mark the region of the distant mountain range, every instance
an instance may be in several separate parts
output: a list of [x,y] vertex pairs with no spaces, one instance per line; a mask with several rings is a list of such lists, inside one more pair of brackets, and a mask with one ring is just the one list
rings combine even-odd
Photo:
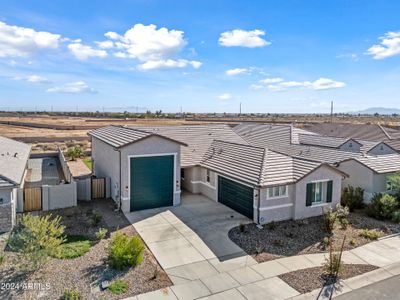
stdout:
[[394,108],[375,107],[371,107],[364,110],[355,112],[351,112],[351,114],[369,114],[373,115],[373,114],[377,113],[381,115],[387,115],[400,114],[400,109]]

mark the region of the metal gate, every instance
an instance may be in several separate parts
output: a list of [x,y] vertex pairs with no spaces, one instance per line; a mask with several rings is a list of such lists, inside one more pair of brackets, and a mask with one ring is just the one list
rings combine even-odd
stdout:
[[105,198],[106,190],[105,192],[106,184],[105,178],[92,178],[91,181],[91,198],[94,199],[98,199]]
[[31,188],[25,188],[24,191],[24,204],[23,208],[24,212],[28,212],[37,211],[42,209],[42,188],[40,187],[33,187]]

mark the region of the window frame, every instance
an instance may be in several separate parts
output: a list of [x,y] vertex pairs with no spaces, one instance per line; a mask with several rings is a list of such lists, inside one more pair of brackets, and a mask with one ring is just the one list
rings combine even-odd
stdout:
[[[272,199],[287,198],[288,196],[288,185],[278,185],[280,186],[267,187],[266,195],[266,199],[268,200]],[[270,196],[270,191],[272,191],[272,195],[275,195],[275,190],[279,191],[278,192],[278,196]],[[285,187],[285,193],[283,194],[281,194],[281,188]]]
[[314,185],[319,184],[321,184],[321,192],[320,190],[321,196],[321,200],[319,201],[315,201],[315,190],[313,187],[313,193],[312,197],[311,206],[316,206],[323,205],[331,202],[328,202],[328,182],[333,180],[331,179],[325,179],[321,180],[318,180],[309,182],[309,183]]
[[211,172],[208,168],[206,171],[206,181],[207,183],[211,183]]

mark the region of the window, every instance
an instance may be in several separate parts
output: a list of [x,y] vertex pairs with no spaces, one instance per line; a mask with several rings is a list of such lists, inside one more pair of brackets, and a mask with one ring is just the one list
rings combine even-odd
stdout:
[[310,206],[323,203],[326,202],[332,202],[333,180],[328,180],[330,181],[321,181],[308,183],[306,187],[306,206]]
[[267,199],[274,198],[288,197],[287,196],[287,191],[288,189],[286,185],[281,186],[271,187],[267,189]]
[[349,144],[349,148],[352,148],[353,147],[353,143],[351,141]]
[[389,176],[387,176],[386,179],[386,189],[388,192],[392,192],[393,190],[392,182],[391,181]]
[[209,184],[210,182],[210,170],[207,169],[206,172],[206,180]]
[[0,205],[4,203],[4,202],[3,198],[0,198]]
[[185,177],[185,170],[183,169],[181,169],[181,179],[184,179]]

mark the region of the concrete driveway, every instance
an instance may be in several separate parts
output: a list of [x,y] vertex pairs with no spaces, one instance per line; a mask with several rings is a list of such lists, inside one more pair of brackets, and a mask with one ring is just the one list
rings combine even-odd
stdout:
[[226,206],[211,200],[201,195],[183,194],[181,205],[176,207],[160,208],[129,213],[125,215],[134,226],[166,272],[174,283],[178,284],[197,279],[211,276],[256,264],[256,261],[230,240],[228,234],[230,229],[242,223],[251,223],[250,219],[234,211]]

